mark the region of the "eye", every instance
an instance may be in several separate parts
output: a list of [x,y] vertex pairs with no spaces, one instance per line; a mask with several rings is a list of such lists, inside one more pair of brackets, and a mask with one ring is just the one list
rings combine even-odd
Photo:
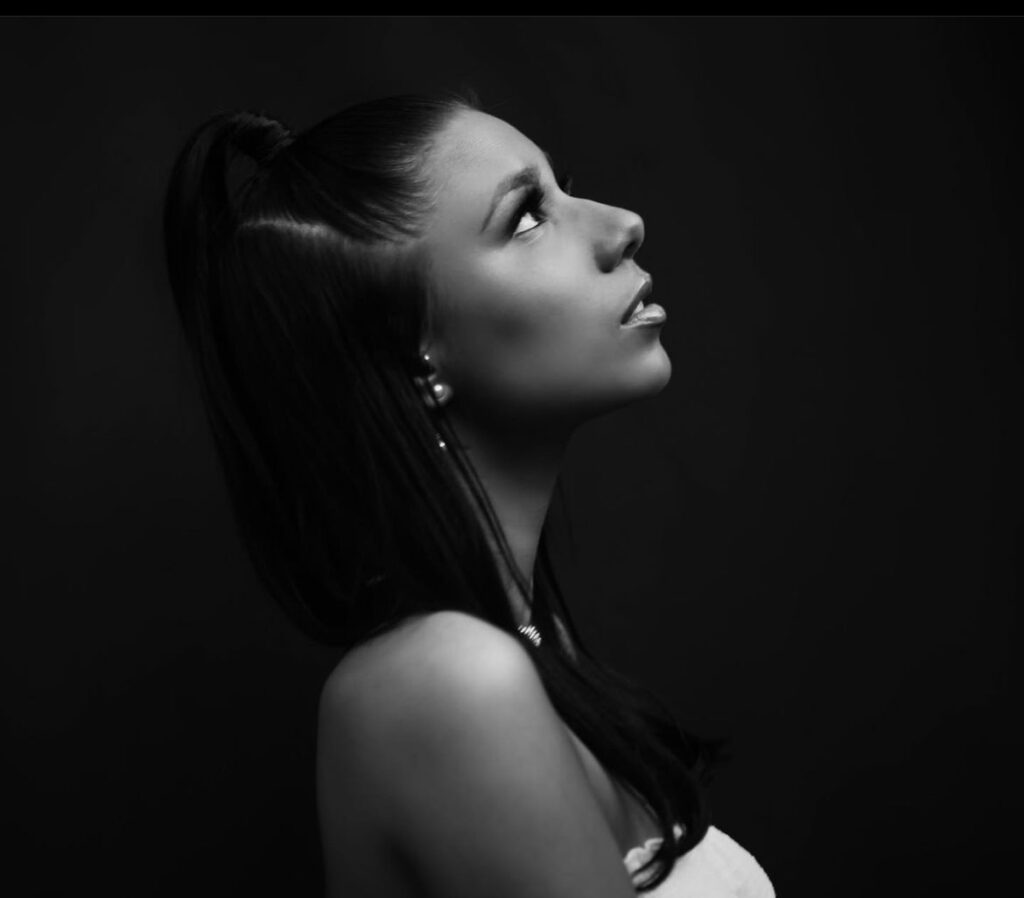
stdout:
[[[545,208],[547,204],[547,196],[540,187],[534,186],[529,189],[524,196],[522,201],[513,214],[510,220],[510,236],[515,237],[528,233],[547,220],[548,216]],[[572,176],[567,174],[557,178],[557,185],[562,192],[569,194],[572,186]]]
[[[546,219],[543,209],[545,202],[545,195],[541,188],[535,185],[531,187],[526,191],[511,217],[509,221],[509,233],[511,237],[519,236],[533,230]],[[519,227],[525,222],[529,225],[524,228]]]
[[[538,227],[543,220],[546,220],[539,207],[532,209],[527,207],[518,212],[514,220],[515,226],[511,236],[518,236],[528,232]],[[521,227],[525,222],[529,226]]]

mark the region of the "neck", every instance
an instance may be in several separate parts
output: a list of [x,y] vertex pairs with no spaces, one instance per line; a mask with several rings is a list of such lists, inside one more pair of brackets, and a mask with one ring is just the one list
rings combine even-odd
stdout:
[[[531,593],[524,596],[508,569],[488,528],[484,526],[504,579],[506,589],[516,622],[521,625],[530,621],[535,563],[540,537],[565,452],[571,437],[571,431],[561,430],[545,433],[515,434],[485,430],[451,414],[449,419],[491,502],[516,564],[529,583]],[[482,524],[485,519],[478,509]]]

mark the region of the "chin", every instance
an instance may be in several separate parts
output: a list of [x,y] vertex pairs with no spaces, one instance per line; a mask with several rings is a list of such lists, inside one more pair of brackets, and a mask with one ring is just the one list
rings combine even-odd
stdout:
[[637,398],[656,395],[661,392],[671,379],[672,371],[672,365],[671,360],[661,343],[657,341],[650,353],[645,356],[641,363],[642,395]]
[[616,410],[659,394],[671,380],[672,366],[669,356],[659,344],[656,350],[652,351],[633,371],[627,383],[623,383],[615,398],[605,402],[595,410],[594,417],[600,417]]

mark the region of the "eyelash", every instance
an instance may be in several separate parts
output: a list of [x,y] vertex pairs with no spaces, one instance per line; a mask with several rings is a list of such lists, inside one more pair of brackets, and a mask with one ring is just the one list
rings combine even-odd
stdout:
[[[540,224],[547,220],[544,208],[547,196],[544,190],[537,186],[532,186],[524,195],[522,200],[513,213],[508,224],[508,233],[510,237],[515,236],[515,231],[523,216],[528,213],[534,216]],[[572,183],[572,175],[567,173],[557,178],[556,182],[560,190],[571,195]]]

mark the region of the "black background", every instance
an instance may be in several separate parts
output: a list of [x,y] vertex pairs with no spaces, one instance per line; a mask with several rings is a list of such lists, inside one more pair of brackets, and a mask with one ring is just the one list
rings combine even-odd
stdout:
[[674,377],[659,396],[586,425],[575,438],[563,473],[576,552],[563,525],[556,533],[572,607],[597,650],[660,693],[690,728],[731,737],[734,759],[713,788],[714,821],[759,857],[782,896],[979,894],[1002,883],[1019,841],[1020,764],[1016,587],[1021,445],[1020,264],[1021,136],[1020,19],[5,19],[0,30],[5,393],[3,711],[8,823],[18,895],[318,895],[322,890],[313,779],[317,693],[337,654],[301,637],[260,589],[237,540],[163,274],[159,229],[160,199],[173,155],[198,121],[222,109],[259,108],[300,129],[350,102],[400,92],[475,86],[487,110],[512,122],[575,174],[575,192],[641,212],[648,231],[638,262],[653,273]]

